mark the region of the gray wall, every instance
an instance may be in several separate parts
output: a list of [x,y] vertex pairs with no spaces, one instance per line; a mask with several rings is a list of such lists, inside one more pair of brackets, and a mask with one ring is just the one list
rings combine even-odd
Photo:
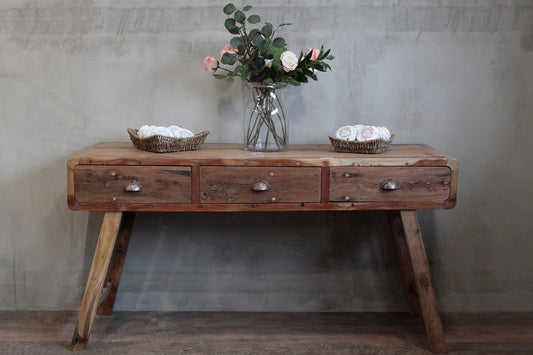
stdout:
[[[441,307],[444,311],[533,311],[532,165],[533,101],[533,3],[529,1],[390,0],[386,1],[273,0],[252,2],[258,14],[271,23],[293,22],[281,32],[295,52],[324,43],[335,51],[334,72],[321,74],[318,82],[287,90],[292,143],[328,143],[327,135],[343,124],[360,123],[384,125],[397,135],[396,143],[427,143],[458,158],[461,167],[457,208],[446,211],[423,211],[419,214]],[[216,55],[230,37],[223,28],[222,1],[133,0],[55,1],[4,0],[0,2],[0,309],[74,309],[78,307],[103,214],[69,211],[66,204],[66,162],[72,154],[99,141],[129,141],[125,128],[149,123],[167,125],[178,123],[195,131],[210,129],[209,142],[241,142],[242,84],[215,81],[200,64],[206,55]],[[326,310],[386,311],[406,309],[384,212],[335,213],[306,213],[231,214],[140,214],[136,222],[116,307],[121,310]]]

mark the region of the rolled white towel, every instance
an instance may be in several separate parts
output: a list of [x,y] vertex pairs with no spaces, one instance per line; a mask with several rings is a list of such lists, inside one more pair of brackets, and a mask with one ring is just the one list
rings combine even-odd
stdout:
[[144,125],[142,126],[138,129],[137,134],[139,137],[144,138],[146,136],[146,132],[149,128],[149,126],[148,125]]
[[190,137],[194,136],[194,133],[191,131],[187,129],[183,128],[181,128],[180,131],[180,137]]
[[159,135],[169,137],[173,137],[173,134],[171,130],[166,127],[158,126],[160,127],[156,127],[153,132],[153,135]]
[[155,134],[154,132],[157,127],[152,125],[145,125],[140,128],[138,132],[139,137],[144,138],[146,138],[154,135]]
[[182,128],[176,125],[172,125],[167,128],[172,132],[174,138],[175,137],[180,137],[180,131]]
[[174,125],[167,127],[151,125],[143,125],[138,129],[137,134],[141,138],[145,138],[150,137],[156,135],[178,138],[186,137],[190,137],[195,136],[193,132],[187,129]]
[[358,130],[353,126],[343,126],[338,129],[335,134],[336,138],[350,141],[354,141],[356,139]]
[[381,138],[381,135],[377,129],[373,126],[365,126],[358,130],[356,139],[359,141],[366,141],[373,140]]
[[376,127],[378,133],[382,139],[387,140],[391,138],[391,134],[389,130],[385,127]]

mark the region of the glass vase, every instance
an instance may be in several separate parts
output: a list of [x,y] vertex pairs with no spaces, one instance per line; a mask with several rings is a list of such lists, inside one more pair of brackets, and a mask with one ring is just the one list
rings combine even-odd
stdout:
[[286,119],[282,104],[282,100],[279,96],[283,94],[283,90],[287,85],[287,83],[274,83],[270,84],[254,82],[247,82],[249,89],[249,94],[245,108],[244,117],[244,150],[262,152],[273,152],[286,151],[288,148],[288,123]]

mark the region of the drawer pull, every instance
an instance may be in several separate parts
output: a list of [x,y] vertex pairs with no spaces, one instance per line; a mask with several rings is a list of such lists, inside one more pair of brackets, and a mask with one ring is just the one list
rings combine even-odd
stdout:
[[400,185],[396,180],[392,179],[386,179],[380,183],[380,188],[385,191],[391,191],[400,189]]
[[252,187],[252,190],[256,192],[262,192],[271,190],[271,188],[267,181],[262,180],[259,180],[255,181]]
[[123,191],[126,192],[138,192],[142,191],[142,187],[139,182],[135,180],[131,180],[123,185]]

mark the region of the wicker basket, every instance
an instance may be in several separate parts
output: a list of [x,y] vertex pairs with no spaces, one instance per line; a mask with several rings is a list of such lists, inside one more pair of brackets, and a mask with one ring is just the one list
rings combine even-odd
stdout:
[[375,154],[383,152],[388,149],[391,143],[395,137],[395,135],[391,135],[391,138],[387,140],[382,139],[378,139],[367,141],[349,141],[341,139],[336,138],[329,136],[329,138],[336,152],[355,153]]
[[160,135],[156,135],[145,138],[142,138],[137,135],[138,130],[129,128],[127,130],[130,136],[130,138],[136,148],[140,150],[161,153],[196,150],[201,146],[209,133],[209,131],[204,131],[191,137],[177,138],[169,137]]

